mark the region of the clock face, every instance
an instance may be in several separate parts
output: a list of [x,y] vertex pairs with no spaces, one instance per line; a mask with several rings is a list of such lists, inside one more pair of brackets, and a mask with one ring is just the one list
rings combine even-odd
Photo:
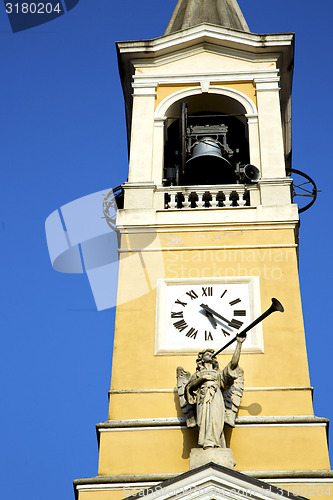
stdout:
[[[223,278],[171,280],[159,280],[158,288],[156,354],[194,353],[206,348],[219,349],[226,344],[240,332],[260,314],[260,308],[257,300],[259,292],[257,278]],[[262,352],[262,346],[258,345],[258,327],[256,332],[250,332],[244,344],[244,349],[253,352]],[[227,349],[233,351],[234,345]]]
[[228,341],[246,326],[251,318],[251,314],[248,288],[248,284],[222,284],[196,285],[194,284],[190,286],[180,286],[177,290],[178,296],[170,306],[169,329],[174,331],[178,334],[182,334],[186,339],[190,339],[203,341],[209,345],[217,342],[222,345]]

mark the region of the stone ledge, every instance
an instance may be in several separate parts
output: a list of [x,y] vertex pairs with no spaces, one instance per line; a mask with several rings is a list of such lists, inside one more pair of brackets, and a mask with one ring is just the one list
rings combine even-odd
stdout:
[[[159,482],[176,477],[181,474],[166,473],[164,474],[152,474],[130,475],[121,475],[99,476],[88,478],[75,479],[73,482],[75,486],[93,484],[133,483],[146,482]],[[315,471],[311,470],[296,470],[294,471],[236,471],[253,478],[260,479],[269,479],[280,478],[284,479],[297,478],[301,479],[328,478],[333,478],[333,470],[319,470]]]
[[87,478],[76,479],[73,481],[74,485],[99,484],[127,483],[146,482],[150,482],[163,481],[175,477],[180,474],[169,473],[164,474],[154,474],[132,475],[118,475],[102,476],[98,476]]
[[[280,424],[287,424],[291,425],[296,424],[323,424],[327,426],[329,422],[329,419],[322,417],[317,417],[309,415],[302,416],[256,416],[236,417],[236,424],[241,426],[257,424],[259,425]],[[170,426],[182,426],[186,427],[186,421],[185,417],[173,418],[134,419],[112,420],[96,424],[96,428],[98,431],[103,429],[118,428],[143,427]]]
[[[141,394],[169,393],[178,393],[177,388],[171,388],[167,389],[165,388],[163,389],[113,389],[108,392],[109,396],[115,394],[119,395],[130,394]],[[244,392],[249,391],[257,391],[261,392],[266,391],[309,391],[313,392],[313,387],[309,386],[285,387],[248,387],[244,386]],[[203,247],[207,249],[212,247]],[[291,247],[294,247],[293,243]],[[258,245],[261,247],[264,245]],[[245,247],[249,249],[249,246]]]

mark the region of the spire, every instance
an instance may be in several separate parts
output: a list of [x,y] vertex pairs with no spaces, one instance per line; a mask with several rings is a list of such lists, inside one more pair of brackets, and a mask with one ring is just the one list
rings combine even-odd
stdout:
[[212,24],[242,31],[250,32],[249,28],[236,0],[178,0],[178,2],[165,32],[166,35],[204,23]]

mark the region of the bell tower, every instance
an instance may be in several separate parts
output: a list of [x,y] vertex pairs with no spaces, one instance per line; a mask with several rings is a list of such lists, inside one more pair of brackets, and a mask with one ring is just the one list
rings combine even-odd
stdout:
[[[110,401],[108,420],[97,425],[99,445],[99,464],[97,477],[74,480],[78,500],[107,500],[127,497],[147,488],[152,488],[146,494],[158,495],[158,484],[167,498],[171,485],[207,484],[212,476],[222,489],[237,484],[256,493],[287,496],[320,497],[333,491],[327,444],[327,419],[314,416],[303,325],[297,260],[299,215],[291,196],[291,94],[294,34],[259,35],[250,31],[236,0],[179,0],[164,35],[156,39],[117,43],[120,73],[124,93],[129,149],[129,173],[118,199],[117,226],[119,241],[119,274]],[[240,363],[244,371],[245,387],[234,426],[226,429],[227,446],[231,448],[237,466],[230,470],[211,464],[190,471],[190,450],[197,447],[197,430],[188,428],[178,397],[176,371],[178,365],[193,373],[198,352],[206,348],[217,350],[270,306],[272,297],[277,297],[285,307],[285,314],[274,314],[250,331],[243,345]],[[222,368],[230,361],[234,349],[232,345],[217,357]],[[201,307],[202,303],[219,312],[223,319],[214,319]]]

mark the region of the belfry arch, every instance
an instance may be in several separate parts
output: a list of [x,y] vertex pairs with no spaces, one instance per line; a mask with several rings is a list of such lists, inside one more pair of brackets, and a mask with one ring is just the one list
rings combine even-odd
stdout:
[[257,126],[257,110],[253,101],[246,95],[234,89],[223,87],[210,87],[206,88],[203,83],[201,86],[181,90],[165,98],[156,109],[155,116],[155,124],[164,122],[162,163],[163,179],[163,185],[193,185],[204,184],[208,185],[231,184],[240,182],[239,168],[250,163],[250,145],[254,143],[253,137],[257,136],[257,129],[253,134],[253,123]]

